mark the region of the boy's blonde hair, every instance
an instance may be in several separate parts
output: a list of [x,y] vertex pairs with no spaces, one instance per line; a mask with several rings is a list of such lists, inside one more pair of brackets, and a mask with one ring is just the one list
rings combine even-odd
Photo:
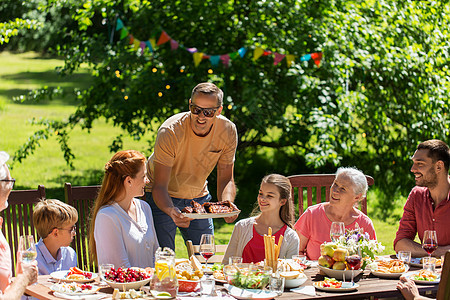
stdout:
[[41,199],[35,206],[33,212],[33,222],[39,236],[44,239],[51,233],[54,228],[61,228],[68,224],[76,223],[78,220],[78,214],[77,210],[73,207],[59,200],[55,199]]

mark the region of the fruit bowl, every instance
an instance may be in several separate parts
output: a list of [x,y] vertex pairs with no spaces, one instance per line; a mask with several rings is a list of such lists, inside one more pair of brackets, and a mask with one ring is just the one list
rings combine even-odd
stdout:
[[223,271],[227,281],[231,285],[246,289],[262,289],[267,286],[270,277],[272,273],[272,268],[267,266],[258,266],[253,264],[245,263],[230,265],[224,266]]
[[144,269],[138,268],[118,268],[117,270],[113,269],[105,273],[105,282],[113,288],[117,288],[121,291],[126,290],[133,289],[137,290],[148,283],[151,279],[151,274],[147,273]]
[[[352,270],[338,270],[332,269],[319,265],[318,264],[319,269],[323,272],[329,277],[335,278],[342,281],[345,274],[345,279],[346,281],[350,281],[352,274]],[[354,270],[354,278],[363,272],[362,268],[357,270]]]
[[139,281],[131,282],[124,283],[106,280],[105,279],[106,283],[114,289],[115,288],[119,289],[120,291],[134,289],[134,290],[138,290],[143,286],[147,284],[151,279],[152,278],[150,278],[143,280]]
[[199,289],[199,285],[200,281],[198,280],[184,280],[178,279],[178,286],[179,284],[178,291],[181,292],[194,292]]

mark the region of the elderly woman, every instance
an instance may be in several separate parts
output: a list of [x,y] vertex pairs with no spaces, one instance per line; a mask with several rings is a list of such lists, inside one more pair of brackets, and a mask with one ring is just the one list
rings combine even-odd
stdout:
[[349,168],[338,168],[335,179],[331,188],[329,201],[309,207],[300,217],[294,226],[300,239],[300,252],[306,252],[307,257],[312,260],[317,260],[320,255],[320,244],[330,241],[330,230],[332,222],[344,222],[346,229],[354,229],[358,226],[369,234],[370,239],[376,240],[376,235],[372,221],[366,215],[355,207],[366,195],[368,187],[367,181],[365,175],[357,169],[348,167]]
[[[5,299],[19,299],[24,292],[27,285],[34,283],[37,279],[38,272],[36,264],[22,264],[19,258],[17,267],[18,273],[12,284],[11,282],[12,272],[11,251],[8,243],[0,230],[0,296],[0,300]],[[9,170],[5,162],[9,159],[9,155],[5,151],[0,151],[0,211],[2,211],[8,207],[8,203],[7,201],[15,180],[11,178]],[[0,217],[0,229],[1,229],[4,220]],[[18,252],[18,256],[20,256],[20,252]]]

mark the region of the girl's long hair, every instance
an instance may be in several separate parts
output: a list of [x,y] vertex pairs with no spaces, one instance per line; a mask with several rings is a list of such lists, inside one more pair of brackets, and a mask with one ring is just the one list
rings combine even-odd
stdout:
[[128,176],[135,178],[135,177],[145,164],[146,159],[144,155],[138,151],[134,150],[124,150],[116,153],[105,165],[105,172],[100,191],[95,201],[94,206],[90,220],[89,243],[90,255],[91,261],[93,261],[97,264],[96,244],[94,236],[95,222],[98,211],[104,206],[112,204],[117,199],[125,193],[124,183],[124,179]]
[[[292,187],[289,179],[283,175],[277,174],[270,174],[263,178],[261,183],[266,183],[275,185],[277,187],[280,194],[280,199],[286,199],[286,203],[281,207],[279,212],[280,218],[286,225],[292,228],[294,220],[294,209],[292,197],[291,193]],[[259,206],[257,201],[251,215],[254,216],[259,213]]]

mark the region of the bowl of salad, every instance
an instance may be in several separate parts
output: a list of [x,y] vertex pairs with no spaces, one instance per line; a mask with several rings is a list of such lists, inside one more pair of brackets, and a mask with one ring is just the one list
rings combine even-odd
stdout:
[[223,267],[223,271],[227,281],[231,285],[245,289],[263,289],[268,285],[270,277],[272,273],[272,268],[267,266],[258,266],[253,264],[247,263],[240,263],[242,264],[227,265]]

